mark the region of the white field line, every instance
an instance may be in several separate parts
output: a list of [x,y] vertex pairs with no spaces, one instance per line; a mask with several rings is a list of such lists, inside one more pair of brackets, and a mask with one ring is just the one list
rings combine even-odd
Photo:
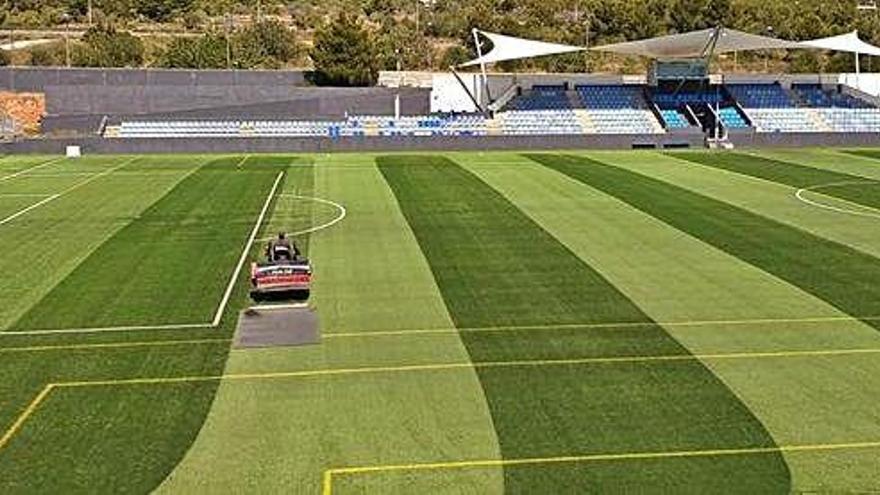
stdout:
[[60,157],[39,163],[36,165],[31,167],[14,173],[6,176],[0,177],[0,182],[1,182],[20,176],[41,168],[48,166],[57,162],[65,159],[65,157]]
[[279,185],[284,176],[284,171],[278,173],[275,181],[265,201],[260,214],[257,219],[247,242],[245,245],[235,270],[230,278],[229,283],[224,294],[211,325],[216,328],[219,324],[226,306],[232,294],[236,282],[249,254],[251,248],[254,242]]
[[16,331],[0,331],[0,337],[7,337],[37,335],[72,334],[80,334],[114,332],[123,332],[143,330],[169,330],[192,329],[203,329],[216,328],[219,324],[232,293],[234,286],[243,267],[253,243],[283,176],[285,172],[279,172],[260,213],[228,285],[212,322],[208,323],[194,323],[151,325],[93,327]]
[[118,165],[96,175],[92,176],[65,189],[19,211],[1,220],[0,221],[0,226],[4,225],[21,216],[37,208],[53,201],[58,198],[79,188],[97,179],[110,174],[134,161],[137,157],[125,161]]
[[0,221],[0,226],[4,225],[29,212],[30,211],[50,202],[60,197],[60,194],[54,194],[17,212],[1,220]]
[[195,323],[193,324],[144,325],[126,326],[96,327],[70,328],[66,329],[33,330],[21,331],[0,331],[0,337],[30,336],[64,334],[79,334],[102,333],[125,332],[144,330],[170,330],[193,329],[208,329],[214,327],[209,323]]
[[65,178],[70,177],[91,176],[99,174],[101,172],[62,172],[60,173],[38,173],[32,174],[27,178]]
[[[337,209],[339,213],[336,217],[331,220],[320,225],[316,226],[300,231],[288,233],[289,236],[297,236],[317,232],[328,228],[345,219],[347,212],[346,208],[340,204],[322,198],[292,194],[279,194],[278,197],[289,197],[309,200],[329,205]],[[275,237],[267,237],[257,240],[261,242],[267,242]]]
[[[880,218],[880,213],[876,213],[865,211],[850,210],[829,205],[811,200],[803,195],[810,191],[822,194],[816,190],[826,187],[842,185],[880,185],[878,182],[865,180],[867,181],[850,181],[833,183],[807,187],[798,189],[795,194],[796,198],[806,204],[831,211],[857,216]],[[871,209],[870,207],[851,202],[837,197],[833,199],[855,205],[861,208]]]
[[249,159],[250,155],[246,154],[245,154],[243,158],[237,163],[236,168],[241,168],[248,159]]

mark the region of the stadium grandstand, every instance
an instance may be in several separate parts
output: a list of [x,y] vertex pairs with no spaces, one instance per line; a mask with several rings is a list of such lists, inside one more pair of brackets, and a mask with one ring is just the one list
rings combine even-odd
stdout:
[[[427,143],[433,138],[480,138],[489,146],[494,137],[509,137],[508,144],[519,138],[558,137],[581,139],[584,146],[603,145],[691,146],[708,143],[729,146],[770,136],[777,141],[804,139],[803,135],[838,137],[860,135],[864,138],[880,132],[880,103],[876,74],[849,74],[756,76],[712,73],[712,58],[723,53],[754,50],[831,50],[877,56],[880,49],[862,42],[856,33],[799,43],[719,28],[596,47],[590,50],[646,57],[653,61],[649,73],[639,77],[586,74],[527,75],[490,73],[486,66],[503,61],[582,51],[583,47],[553,44],[473,30],[479,57],[452,69],[451,73],[409,77],[403,73],[384,73],[379,87],[346,92],[346,88],[316,88],[272,74],[260,81],[259,74],[231,84],[236,91],[214,92],[224,84],[198,83],[207,77],[195,72],[183,79],[187,91],[163,82],[181,75],[156,73],[152,87],[116,81],[111,90],[109,80],[141,78],[104,71],[102,84],[69,83],[74,90],[46,100],[49,110],[42,124],[47,133],[79,126],[104,140],[125,141],[226,138],[305,139],[368,143],[371,138],[384,138],[383,143],[393,146],[395,138],[415,138]],[[59,69],[40,80],[39,69],[32,69],[24,89],[49,92],[65,86],[65,72]],[[128,108],[132,99],[147,102],[143,108]],[[6,75],[0,84],[14,84],[15,75]],[[114,108],[103,100],[120,100]],[[479,68],[479,72],[462,72],[469,68]]]

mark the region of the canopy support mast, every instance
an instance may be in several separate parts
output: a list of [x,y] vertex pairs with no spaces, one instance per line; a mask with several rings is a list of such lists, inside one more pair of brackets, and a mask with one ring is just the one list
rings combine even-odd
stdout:
[[[704,56],[706,60],[706,66],[709,70],[707,71],[711,73],[711,63],[719,40],[723,31],[723,27],[719,25],[715,27],[715,29],[709,42],[704,50]],[[716,90],[716,96],[714,122],[715,120],[714,133],[715,142],[718,142],[720,135],[720,85]],[[707,85],[711,83],[708,81]]]
[[480,64],[483,87],[485,94],[485,99],[487,103],[491,103],[491,96],[489,91],[489,87],[486,66],[485,62],[482,60],[483,56],[481,44],[479,37],[479,32],[477,28],[473,28],[472,33],[474,40],[477,53],[480,60]]

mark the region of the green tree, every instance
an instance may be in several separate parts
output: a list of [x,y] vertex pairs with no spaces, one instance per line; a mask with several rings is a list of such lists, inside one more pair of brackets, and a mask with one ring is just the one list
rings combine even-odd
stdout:
[[268,20],[249,26],[235,36],[234,49],[234,63],[237,68],[278,68],[284,63],[294,60],[299,54],[301,50],[293,32],[276,20]]
[[194,0],[139,0],[136,4],[135,10],[139,14],[149,19],[156,21],[166,21],[190,9]]
[[442,55],[439,64],[441,68],[447,68],[451,66],[456,66],[471,60],[473,56],[470,50],[458,44],[446,48]]
[[381,34],[378,38],[378,49],[381,68],[385,70],[396,70],[398,60],[404,70],[418,70],[430,67],[432,62],[431,58],[432,50],[426,38],[415,29],[415,24],[405,20],[404,22],[389,22],[380,29]]
[[74,65],[90,67],[136,67],[142,65],[144,58],[144,47],[142,41],[130,33],[116,30],[111,24],[101,24],[91,28],[83,35],[82,42],[74,52],[73,61]]
[[352,86],[360,86],[374,84],[378,76],[379,61],[371,34],[357,19],[343,12],[332,21],[319,28],[315,36],[314,46],[310,53],[315,67],[316,82],[320,84],[330,84]]
[[226,41],[223,36],[212,34],[207,34],[198,38],[174,38],[159,59],[160,67],[173,68],[216,69],[226,67],[227,63]]
[[705,17],[707,6],[707,0],[675,0],[670,4],[669,11],[669,18],[670,28],[679,33],[687,32],[702,29],[709,27],[710,23]]
[[703,16],[704,23],[707,27],[722,26],[726,26],[730,23],[732,13],[731,4],[731,0],[709,0],[705,8]]

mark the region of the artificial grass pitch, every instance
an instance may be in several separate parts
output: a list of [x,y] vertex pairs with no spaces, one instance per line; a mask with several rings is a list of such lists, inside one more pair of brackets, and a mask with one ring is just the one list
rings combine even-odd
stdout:
[[13,330],[194,323],[210,323],[237,260],[277,174],[287,162],[258,167],[235,167],[241,159],[234,157],[211,161],[179,183],[173,190],[101,246],[13,326]]
[[[0,345],[0,435],[6,432],[48,382],[62,384],[49,393],[6,444],[0,447],[0,493],[81,493],[85,492],[142,493],[153,490],[180,461],[199,432],[216,390],[226,362],[238,309],[245,304],[246,283],[236,285],[227,311],[218,328],[30,336],[10,335]],[[253,166],[242,170],[234,166],[242,160],[234,157],[215,161],[191,175],[134,221],[154,224],[122,228],[102,246],[144,240],[133,233],[155,235],[151,248],[173,258],[181,245],[201,238],[181,239],[182,226],[190,225],[201,235],[215,231],[207,225],[216,222],[215,229],[239,229],[243,235],[235,243],[236,259],[256,218],[256,211],[247,219],[235,208],[252,208],[247,201],[217,205],[239,199],[249,189],[258,197],[253,200],[259,210],[278,171],[284,170],[291,159],[252,157],[242,164]],[[216,295],[190,290],[178,302],[216,307]],[[92,279],[87,288],[98,290],[119,279],[114,271],[100,271],[106,279]],[[125,384],[118,380],[188,377],[188,381]],[[130,307],[116,304],[107,320],[124,319]],[[52,292],[31,314],[46,311],[40,306],[60,296]],[[91,255],[107,260],[103,246]],[[227,281],[232,266],[222,266],[223,278]],[[77,305],[76,295],[68,293],[70,307]],[[169,272],[165,283],[171,283],[176,275]],[[69,277],[83,277],[77,269]],[[163,266],[151,261],[151,270]],[[59,319],[65,315],[43,313]],[[106,347],[86,347],[95,343]],[[192,208],[169,208],[174,205]]]
[[694,152],[669,153],[670,156],[696,164],[725,170],[787,185],[798,188],[811,188],[824,195],[831,196],[873,208],[880,208],[880,183],[871,179],[814,167],[800,165],[752,155],[733,153]]
[[[536,161],[617,198],[650,215],[717,248],[770,273],[822,299],[855,318],[880,316],[880,260],[844,245],[827,240],[804,231],[671,184],[584,157],[535,154],[528,156]],[[880,330],[880,322],[865,318],[864,322]]]
[[[423,156],[387,156],[377,160],[430,265],[456,326],[540,325],[544,328],[514,332],[461,332],[461,336],[473,362],[643,355],[684,355],[688,353],[613,286],[484,182],[447,159]],[[671,363],[577,364],[478,369],[505,459],[539,458],[600,453],[659,452],[773,446],[772,440],[757,420],[715,376],[695,360]],[[635,460],[590,465],[551,463],[505,469],[506,488],[513,493],[608,491],[648,485],[659,491],[687,487],[694,492],[784,492],[789,484],[787,467],[778,453],[713,458],[712,460],[681,459],[646,462]],[[598,330],[576,327],[577,324],[639,322],[642,327]],[[553,324],[576,326],[552,330]]]

